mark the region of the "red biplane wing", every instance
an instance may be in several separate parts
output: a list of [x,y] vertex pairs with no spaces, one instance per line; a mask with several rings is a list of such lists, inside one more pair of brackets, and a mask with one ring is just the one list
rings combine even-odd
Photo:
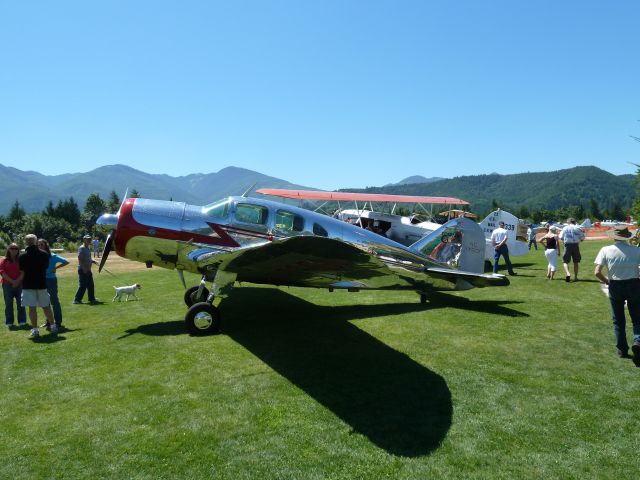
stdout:
[[394,195],[386,194],[377,194],[342,192],[315,191],[303,190],[279,189],[264,188],[256,190],[256,192],[265,195],[276,196],[293,199],[304,200],[343,201],[387,202],[392,203],[413,203],[467,205],[470,203],[460,199],[449,197],[427,196]]

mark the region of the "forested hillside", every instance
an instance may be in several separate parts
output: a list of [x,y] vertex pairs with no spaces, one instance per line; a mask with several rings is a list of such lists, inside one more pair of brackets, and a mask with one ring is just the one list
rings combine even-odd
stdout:
[[596,167],[588,166],[548,172],[501,175],[497,174],[470,176],[462,176],[430,183],[398,185],[360,189],[344,189],[350,191],[412,195],[428,195],[457,197],[470,202],[472,211],[483,214],[491,210],[497,205],[505,209],[516,211],[523,206],[531,211],[543,209],[552,211],[573,206],[580,206],[587,210],[591,202],[595,201],[601,210],[613,210],[616,204],[625,211],[630,208],[635,197],[635,175],[623,175],[617,176]]

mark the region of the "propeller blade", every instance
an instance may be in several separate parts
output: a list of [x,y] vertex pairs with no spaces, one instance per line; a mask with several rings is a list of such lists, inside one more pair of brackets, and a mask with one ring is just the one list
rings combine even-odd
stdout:
[[100,262],[98,272],[100,273],[102,270],[106,262],[109,253],[112,249],[112,246],[114,238],[114,231],[110,232],[106,239],[104,248],[102,253],[102,257]]

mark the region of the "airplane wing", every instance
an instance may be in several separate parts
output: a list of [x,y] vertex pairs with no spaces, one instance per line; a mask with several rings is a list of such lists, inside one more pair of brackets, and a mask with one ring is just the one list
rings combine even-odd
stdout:
[[366,249],[338,240],[314,236],[298,236],[264,243],[259,246],[237,249],[231,252],[212,252],[201,248],[199,254],[189,256],[191,260],[196,262],[201,271],[220,270],[235,274],[237,281],[245,281],[253,283],[343,289],[423,289],[436,282],[442,287],[446,285],[460,289],[467,289],[461,282],[467,282],[476,287],[506,285],[510,282],[503,275],[479,274],[441,267],[436,263],[425,267],[427,261],[416,257],[416,263],[387,261],[382,260]]
[[359,201],[372,202],[395,203],[418,203],[451,205],[469,205],[467,201],[451,197],[421,196],[398,195],[343,192],[317,191],[265,188],[262,188],[255,191],[261,194],[299,200],[343,201]]

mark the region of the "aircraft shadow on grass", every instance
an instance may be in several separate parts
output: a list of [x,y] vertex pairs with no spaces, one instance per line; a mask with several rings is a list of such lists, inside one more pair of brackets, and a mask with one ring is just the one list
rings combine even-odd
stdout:
[[[352,428],[353,433],[362,434],[377,446],[394,455],[408,457],[428,455],[440,446],[451,425],[453,409],[451,395],[444,378],[358,328],[351,320],[381,316],[390,316],[450,306],[452,300],[445,295],[435,295],[427,306],[416,303],[336,306],[318,306],[277,289],[243,287],[235,290],[233,295],[223,302],[223,333],[244,347],[332,412]],[[123,338],[136,333],[160,336],[186,334],[182,320],[143,325],[127,331]],[[457,308],[514,316],[518,313],[499,304],[506,302],[478,301],[473,302],[458,298],[455,304]],[[425,343],[425,349],[439,347]],[[247,305],[261,307],[248,310]]]

